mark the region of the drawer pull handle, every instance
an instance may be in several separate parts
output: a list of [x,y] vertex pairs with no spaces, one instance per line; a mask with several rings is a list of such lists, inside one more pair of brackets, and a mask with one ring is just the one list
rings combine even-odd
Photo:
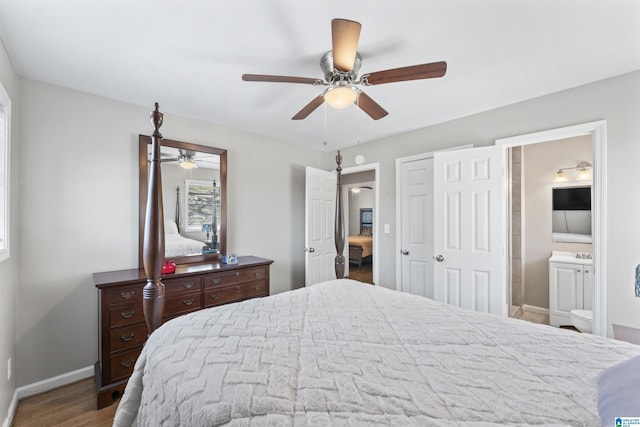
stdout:
[[183,285],[186,289],[190,289],[194,286],[193,282],[186,282],[188,283],[184,283]]
[[126,299],[130,299],[135,295],[135,291],[128,291],[126,292],[121,292],[121,298]]
[[253,288],[257,291],[262,289],[262,286],[260,285],[257,285]]
[[213,300],[216,300],[220,298],[221,296],[221,294],[217,293],[219,294],[212,294],[211,297]]
[[194,299],[185,299],[187,300],[183,300],[183,304],[187,306],[189,306],[193,304],[194,303]]
[[135,363],[135,359],[132,359],[128,360],[121,362],[121,366],[125,368],[130,368]]
[[130,319],[135,314],[135,310],[131,310],[131,311],[122,312],[121,315],[122,318],[126,319]]
[[240,273],[238,272],[235,273],[236,277],[239,277]]
[[215,285],[219,284],[221,279],[217,277],[215,278],[211,278],[210,281]]
[[129,335],[125,335],[121,336],[122,341],[127,342],[131,341],[135,336],[135,332],[133,332]]
[[256,277],[256,278],[261,276],[261,272],[259,271],[257,271],[253,273],[253,276]]

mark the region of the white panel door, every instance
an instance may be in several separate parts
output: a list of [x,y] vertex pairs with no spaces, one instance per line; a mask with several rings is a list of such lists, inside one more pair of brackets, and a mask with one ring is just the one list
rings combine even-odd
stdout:
[[507,304],[506,299],[504,233],[504,213],[502,153],[498,147],[492,146],[434,153],[434,266],[435,300],[478,311],[506,315]]
[[400,164],[400,172],[401,234],[401,291],[423,296],[434,299],[433,274],[433,158],[426,158]]
[[336,195],[336,184],[337,180],[335,172],[329,172],[309,167],[306,167],[306,184],[305,221],[306,226],[305,239],[305,286],[309,286],[317,283],[336,278],[334,263],[336,254],[334,240],[335,203]]

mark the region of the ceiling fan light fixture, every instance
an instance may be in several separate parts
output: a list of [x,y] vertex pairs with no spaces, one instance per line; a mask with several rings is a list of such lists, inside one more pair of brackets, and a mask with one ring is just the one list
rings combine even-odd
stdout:
[[342,109],[347,107],[352,104],[356,101],[358,95],[357,91],[354,87],[348,86],[338,86],[327,89],[324,95],[325,102],[326,102],[331,106],[335,108]]
[[193,160],[189,159],[181,159],[179,162],[180,167],[181,167],[184,169],[189,170],[194,169],[198,167],[196,163]]

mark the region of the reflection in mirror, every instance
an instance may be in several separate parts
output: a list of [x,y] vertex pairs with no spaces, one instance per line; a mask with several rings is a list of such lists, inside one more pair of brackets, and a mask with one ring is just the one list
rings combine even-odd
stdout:
[[[179,264],[183,263],[198,262],[216,258],[226,250],[226,150],[169,140],[161,140],[161,166],[165,239],[165,260],[171,260]],[[151,156],[150,138],[140,135],[140,203],[141,215],[146,205],[146,184],[148,177],[148,163]],[[142,216],[139,230],[144,230],[144,216]]]
[[591,186],[580,186],[578,187],[561,187],[553,188],[552,193],[552,241],[556,242],[575,243],[592,243],[592,223],[591,200]]

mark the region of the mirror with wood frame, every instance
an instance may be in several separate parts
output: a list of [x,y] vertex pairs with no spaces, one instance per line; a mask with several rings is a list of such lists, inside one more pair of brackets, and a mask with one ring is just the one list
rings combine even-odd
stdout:
[[[166,139],[161,139],[161,168],[165,238],[165,260],[170,260],[178,264],[204,262],[217,259],[226,252],[226,196],[227,152],[223,149]],[[151,138],[145,135],[139,135],[139,267],[143,267],[142,253],[144,225],[146,208]]]

